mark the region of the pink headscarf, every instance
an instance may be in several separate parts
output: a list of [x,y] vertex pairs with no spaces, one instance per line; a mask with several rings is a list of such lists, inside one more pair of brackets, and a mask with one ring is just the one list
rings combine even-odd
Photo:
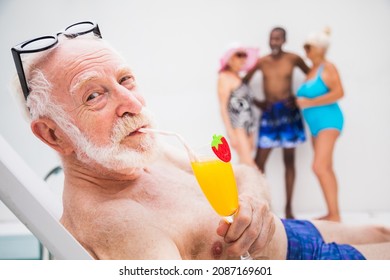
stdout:
[[258,48],[246,47],[238,43],[233,43],[228,47],[224,54],[220,59],[220,65],[219,72],[220,72],[225,69],[225,68],[228,63],[228,62],[233,55],[238,52],[245,52],[247,55],[246,61],[245,65],[241,68],[241,71],[247,71],[254,67],[256,63],[259,56],[259,50]]

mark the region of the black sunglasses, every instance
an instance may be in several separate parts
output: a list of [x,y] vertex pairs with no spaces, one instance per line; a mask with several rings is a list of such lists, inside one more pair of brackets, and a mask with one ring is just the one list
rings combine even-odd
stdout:
[[246,58],[247,57],[247,53],[245,52],[238,52],[234,54],[236,55],[235,56],[239,58]]
[[44,51],[49,49],[55,46],[58,42],[58,36],[63,35],[68,38],[75,38],[81,35],[87,34],[93,32],[94,35],[100,38],[102,38],[99,28],[97,23],[92,22],[88,21],[83,21],[71,25],[64,29],[64,31],[59,32],[54,35],[44,36],[32,39],[19,44],[10,49],[11,50],[17,71],[19,79],[23,92],[26,101],[30,91],[27,82],[21,58],[21,54],[30,53],[34,53]]

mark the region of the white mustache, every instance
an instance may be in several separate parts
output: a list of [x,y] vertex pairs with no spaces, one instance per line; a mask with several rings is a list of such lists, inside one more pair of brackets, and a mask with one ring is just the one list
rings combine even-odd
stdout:
[[113,128],[111,137],[112,143],[118,143],[122,141],[126,137],[130,134],[142,127],[147,126],[152,126],[152,119],[153,121],[152,115],[149,110],[144,107],[140,113],[132,116],[128,115],[118,120],[115,124]]

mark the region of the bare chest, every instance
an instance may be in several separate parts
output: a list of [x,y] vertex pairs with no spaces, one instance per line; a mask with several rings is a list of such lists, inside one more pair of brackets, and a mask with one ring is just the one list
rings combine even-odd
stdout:
[[294,65],[289,61],[285,59],[279,59],[281,60],[277,60],[267,61],[263,63],[262,70],[264,78],[270,81],[276,80],[280,81],[281,80],[287,80],[291,79],[293,71]]
[[213,258],[213,251],[217,243],[222,243],[222,239],[215,233],[220,219],[211,207],[204,196],[194,177],[190,174],[174,168],[163,168],[165,169],[150,170],[152,176],[148,177],[142,182],[143,186],[143,193],[138,196],[139,202],[145,210],[150,222],[154,224],[165,235],[174,241],[180,251],[183,258],[194,259],[200,258],[201,259]]

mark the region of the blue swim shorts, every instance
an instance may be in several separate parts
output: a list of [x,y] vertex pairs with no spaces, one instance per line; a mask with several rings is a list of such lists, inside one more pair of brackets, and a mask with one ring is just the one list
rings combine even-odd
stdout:
[[325,243],[320,233],[310,221],[298,220],[282,219],[283,224],[286,232],[288,241],[287,258],[289,260],[365,260],[365,257],[356,249],[350,245],[333,243]]
[[290,98],[269,105],[266,110],[263,110],[260,121],[258,144],[258,148],[274,148],[278,147],[289,148],[293,148],[306,140],[303,122],[300,110],[295,104],[294,98]]

